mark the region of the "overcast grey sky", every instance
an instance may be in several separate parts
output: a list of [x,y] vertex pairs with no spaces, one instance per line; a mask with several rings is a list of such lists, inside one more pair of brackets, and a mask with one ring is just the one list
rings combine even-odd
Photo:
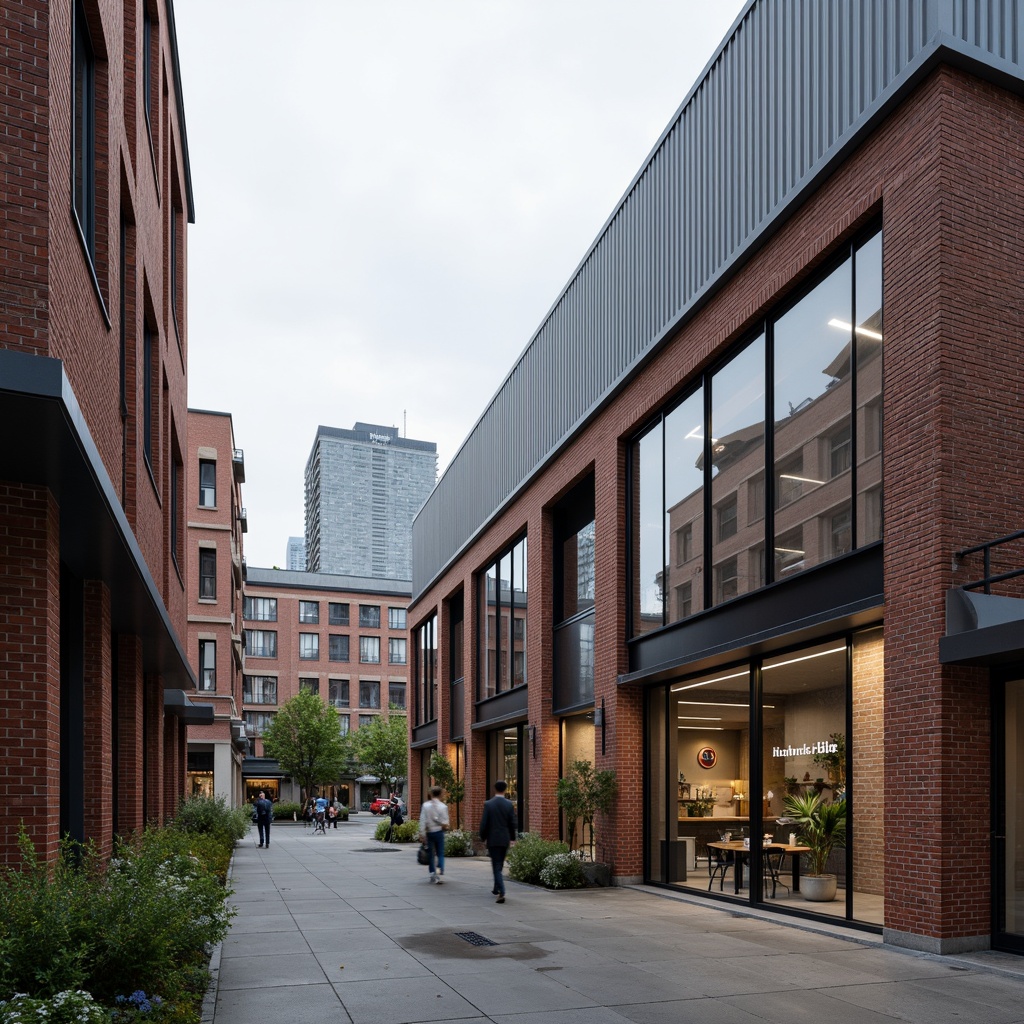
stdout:
[[544,317],[742,8],[743,0],[451,0],[174,0],[196,217],[189,231],[189,406],[232,413],[236,445],[245,450],[248,564],[284,565],[287,537],[304,533],[303,472],[318,424],[349,428],[358,420],[396,426],[410,437],[436,442],[442,472]]

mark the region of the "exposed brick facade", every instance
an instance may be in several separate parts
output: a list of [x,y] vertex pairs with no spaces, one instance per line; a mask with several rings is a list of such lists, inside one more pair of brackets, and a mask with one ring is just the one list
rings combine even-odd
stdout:
[[[558,720],[551,712],[552,636],[551,582],[553,559],[549,510],[577,479],[593,473],[596,511],[595,707],[605,709],[605,756],[595,729],[595,763],[617,771],[620,790],[613,815],[615,875],[632,879],[643,875],[643,687],[618,685],[627,668],[628,523],[627,448],[638,430],[762,317],[802,285],[838,248],[876,218],[882,223],[885,336],[884,403],[884,608],[884,665],[857,662],[873,692],[864,694],[853,736],[864,748],[853,756],[865,783],[884,788],[884,822],[865,827],[861,842],[883,844],[885,864],[902,866],[885,878],[885,930],[892,940],[943,951],[986,944],[991,924],[992,879],[989,874],[990,713],[988,671],[939,665],[939,640],[945,631],[944,598],[948,587],[964,580],[952,571],[952,552],[1020,529],[1024,368],[1019,358],[1021,253],[1018,235],[1024,206],[1021,98],[962,72],[940,66],[823,182],[708,303],[624,385],[410,608],[411,631],[441,609],[439,749],[450,750],[443,655],[447,642],[443,609],[454,594],[464,594],[466,687],[465,812],[472,822],[488,793],[482,731],[472,731],[477,573],[525,527],[529,538],[528,722],[536,728],[536,757],[527,750],[530,830],[558,835],[555,791],[559,762]],[[878,870],[864,852],[855,854],[854,873]]]
[[[21,481],[16,458],[0,463],[0,529],[5,579],[0,605],[4,665],[0,680],[5,740],[0,746],[0,863],[17,863],[16,834],[21,821],[43,856],[52,857],[62,828],[109,853],[116,835],[173,812],[184,786],[184,731],[178,719],[164,719],[164,688],[190,685],[187,664],[176,653],[185,631],[184,563],[171,559],[172,481],[186,434],[185,219],[191,220],[186,141],[178,116],[178,71],[168,4],[154,4],[152,147],[148,122],[134,115],[141,102],[142,7],[115,0],[82,0],[86,26],[74,26],[75,3],[25,0],[0,10],[5,56],[0,73],[5,172],[0,183],[0,272],[4,301],[0,319],[0,354],[7,391],[0,399],[0,414],[18,416],[19,445],[33,460],[32,484]],[[87,35],[91,49],[92,123],[78,152],[73,141],[80,124],[72,104],[76,31]],[[152,339],[152,431],[149,456],[144,450],[142,348],[146,332]],[[62,585],[82,608],[82,636],[70,635],[62,620]],[[35,387],[57,369],[61,396],[39,401]],[[178,209],[176,291],[172,297],[170,222]],[[11,390],[10,365],[30,384],[24,393]],[[75,741],[61,747],[61,723]],[[62,659],[67,666],[63,692],[71,695],[62,707]],[[93,536],[81,536],[85,523],[97,524]]]

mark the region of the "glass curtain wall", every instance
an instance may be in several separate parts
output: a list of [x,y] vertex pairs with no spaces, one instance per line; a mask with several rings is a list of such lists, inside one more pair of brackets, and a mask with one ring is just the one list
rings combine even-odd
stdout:
[[[884,751],[882,747],[883,653],[882,628],[878,627],[654,688],[646,693],[645,799],[648,879],[688,889],[776,907],[882,924],[884,870],[882,847]],[[826,871],[836,876],[836,893],[826,901],[809,901],[810,855],[788,798],[817,798],[823,805],[843,804],[850,842],[824,858]],[[853,807],[861,807],[854,844]]]
[[526,768],[524,753],[527,749],[525,742],[526,723],[522,723],[488,733],[487,746],[487,795],[493,795],[493,783],[500,778],[507,782],[506,796],[516,807],[519,832],[528,830],[528,790],[524,775]]
[[846,554],[881,538],[882,348],[881,236],[877,233],[848,249],[805,293],[764,321],[763,329],[699,379],[682,403],[666,410],[631,446],[632,508],[632,633],[638,636]]

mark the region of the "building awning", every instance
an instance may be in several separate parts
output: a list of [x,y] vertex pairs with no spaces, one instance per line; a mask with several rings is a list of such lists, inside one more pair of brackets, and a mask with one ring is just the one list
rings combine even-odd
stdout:
[[242,779],[283,779],[287,777],[280,767],[279,763],[276,759],[261,757],[246,757],[242,762]]
[[164,689],[164,707],[166,712],[173,714],[181,720],[185,725],[196,725],[211,724],[214,720],[214,709],[212,705],[193,703],[183,690],[173,689]]
[[377,777],[372,775],[362,775],[355,779],[356,782],[362,784],[375,784],[380,783],[381,780]]
[[939,641],[939,659],[941,664],[965,664],[985,667],[1024,661],[1024,599],[980,593],[952,587],[946,594],[946,634]]
[[12,350],[0,350],[0,430],[11,442],[0,447],[0,479],[45,487],[52,493],[60,509],[60,558],[79,579],[103,581],[110,591],[111,633],[136,635],[141,639],[144,672],[161,675],[167,688],[196,689],[195,675],[112,483],[69,382],[61,360]]

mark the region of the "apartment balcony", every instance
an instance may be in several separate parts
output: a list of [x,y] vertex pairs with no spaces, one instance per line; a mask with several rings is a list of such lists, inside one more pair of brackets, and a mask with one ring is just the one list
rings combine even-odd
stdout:
[[235,448],[232,452],[232,462],[234,478],[237,483],[245,483],[244,450]]
[[242,533],[247,533],[248,529],[247,518],[247,509],[243,507],[238,510],[237,519]]

